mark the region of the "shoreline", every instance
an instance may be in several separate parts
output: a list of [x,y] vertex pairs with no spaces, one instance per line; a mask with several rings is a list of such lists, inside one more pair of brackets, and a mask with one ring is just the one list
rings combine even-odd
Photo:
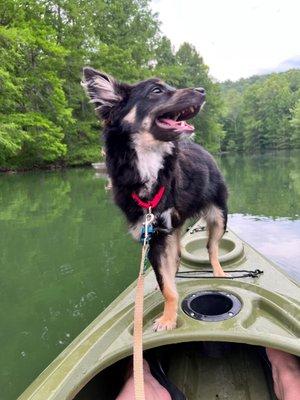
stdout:
[[0,174],[10,174],[21,173],[39,171],[56,171],[69,169],[82,168],[92,167],[93,162],[85,162],[87,163],[79,164],[74,164],[50,165],[42,166],[24,167],[10,168],[6,168],[0,167]]
[[[55,171],[68,169],[81,168],[86,168],[88,167],[93,168],[93,164],[103,164],[105,160],[99,160],[93,161],[85,162],[81,164],[53,164],[41,166],[24,167],[8,168],[0,166],[0,174],[11,174],[28,172],[39,171]],[[216,153],[211,152],[209,153],[215,157],[219,157],[231,155],[254,156],[269,154],[280,153],[288,153],[300,150],[298,147],[293,149],[280,149],[282,150],[269,149],[263,152],[258,152],[254,154],[252,153],[242,152],[220,151]]]

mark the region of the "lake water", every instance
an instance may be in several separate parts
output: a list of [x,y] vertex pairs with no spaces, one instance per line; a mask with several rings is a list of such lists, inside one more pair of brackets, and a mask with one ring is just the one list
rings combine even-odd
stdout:
[[[1,247],[0,272],[1,328],[0,334],[1,352],[1,371],[0,376],[1,400],[14,400],[49,363],[134,279],[138,271],[139,245],[133,242],[126,232],[124,220],[105,191],[106,179],[97,177],[92,169],[78,169],[55,172],[34,172],[0,176],[0,243]],[[273,259],[294,278],[300,280],[300,152],[248,156],[224,156],[218,159],[230,189],[230,211],[229,226],[243,238],[267,256]]]

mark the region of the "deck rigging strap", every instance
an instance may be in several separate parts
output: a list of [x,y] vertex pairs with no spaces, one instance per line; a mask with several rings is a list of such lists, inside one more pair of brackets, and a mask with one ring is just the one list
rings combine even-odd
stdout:
[[[256,270],[228,270],[224,271],[229,275],[222,277],[214,277],[212,274],[214,273],[210,270],[199,270],[183,271],[179,272],[176,274],[176,278],[186,278],[195,279],[199,278],[204,279],[237,279],[249,277],[254,278],[258,278],[262,273],[263,275],[263,271],[259,269],[254,269]],[[210,274],[208,275],[203,275],[205,274]]]
[[150,239],[149,230],[154,218],[150,207],[145,217],[144,227],[142,231],[142,235],[143,241],[141,258],[139,274],[137,282],[135,301],[134,317],[133,354],[133,369],[135,393],[135,400],[145,400],[144,383],[143,358],[143,314],[144,292],[144,277],[146,266],[146,260],[149,249],[149,241]]

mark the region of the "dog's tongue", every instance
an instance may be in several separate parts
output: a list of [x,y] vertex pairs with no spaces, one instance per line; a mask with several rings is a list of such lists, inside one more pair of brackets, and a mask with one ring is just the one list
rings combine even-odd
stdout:
[[166,118],[161,118],[159,121],[164,124],[169,126],[177,130],[184,131],[194,131],[194,126],[190,125],[185,121],[176,121],[172,119]]

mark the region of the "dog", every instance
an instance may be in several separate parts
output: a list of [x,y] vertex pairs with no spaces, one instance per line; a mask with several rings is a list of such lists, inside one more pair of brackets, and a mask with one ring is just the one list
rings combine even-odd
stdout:
[[110,76],[87,66],[83,70],[83,79],[82,84],[95,107],[97,116],[105,122],[103,131],[105,146],[107,171],[111,180],[114,199],[127,218],[131,233],[135,239],[139,239],[142,225],[147,211],[141,203],[160,198],[153,211],[155,232],[150,241],[148,257],[156,275],[157,281],[165,300],[163,314],[154,323],[154,331],[170,330],[176,327],[178,304],[178,295],[175,282],[175,276],[179,266],[180,254],[180,229],[188,218],[202,215],[206,219],[208,234],[207,248],[214,276],[221,277],[225,275],[218,259],[218,245],[226,229],[227,219],[227,189],[223,178],[212,156],[199,145],[189,139],[194,131],[194,127],[186,122],[197,114],[205,102],[205,90],[201,88],[176,89],[157,78],[148,79],[135,84],[120,83]]

